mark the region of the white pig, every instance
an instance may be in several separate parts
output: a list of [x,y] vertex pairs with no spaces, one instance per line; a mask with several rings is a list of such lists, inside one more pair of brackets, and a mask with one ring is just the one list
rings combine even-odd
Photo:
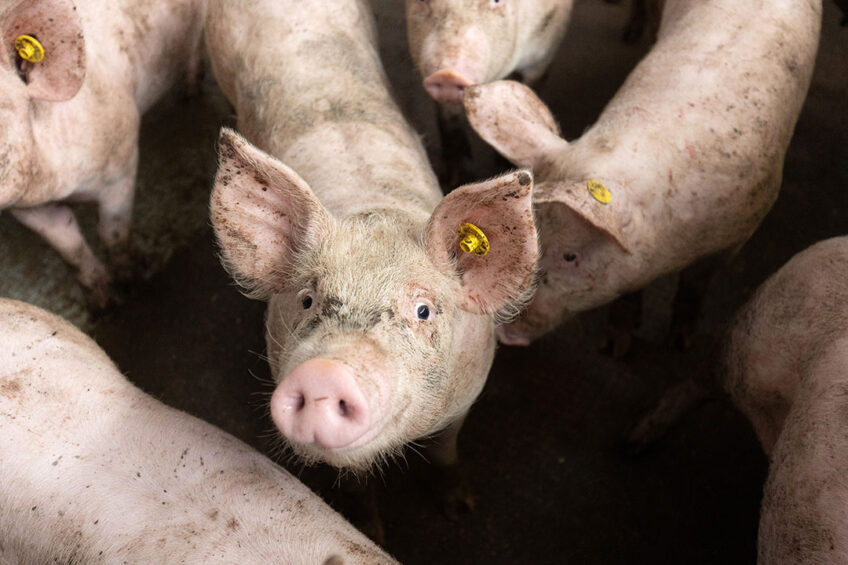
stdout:
[[[269,300],[267,323],[268,357],[277,386],[270,403],[271,416],[293,450],[307,461],[322,460],[339,467],[364,468],[395,453],[406,442],[447,428],[444,452],[433,457],[448,464],[455,458],[455,432],[484,383],[494,355],[494,317],[512,314],[531,290],[538,250],[530,200],[533,178],[523,171],[457,189],[443,199],[420,142],[392,100],[378,55],[372,15],[363,1],[338,0],[318,2],[278,1],[234,2],[221,0],[210,2],[206,36],[214,73],[238,114],[238,128],[255,146],[227,129],[221,135],[219,168],[211,201],[211,218],[228,268],[253,296]],[[473,223],[488,240],[489,253],[460,251],[459,227]]]
[[0,298],[0,536],[0,564],[69,563],[117,563],[370,564],[395,562],[291,475],[242,442],[207,423],[162,404],[128,382],[96,343],[63,319],[22,302]]
[[470,123],[483,138],[514,163],[533,168],[538,184],[534,199],[542,241],[539,289],[525,316],[499,334],[505,343],[526,343],[548,331],[569,314],[593,308],[706,257],[741,246],[755,230],[776,199],[781,183],[784,156],[808,88],[817,49],[821,16],[821,0],[667,0],[657,43],[636,67],[593,126],[572,143],[561,138],[548,108],[526,87],[510,81],[467,88],[464,101]]
[[565,32],[574,0],[406,0],[407,31],[411,56],[424,79],[424,87],[437,102],[457,104],[462,103],[462,90],[469,85],[486,83],[516,75],[523,81],[532,84],[538,81],[545,73]]
[[[65,203],[74,201],[97,202],[99,210],[99,235],[120,264],[126,265],[138,153],[139,118],[178,78],[197,74],[204,0],[154,0],[143,2],[127,0],[88,0],[75,3],[68,0],[16,0],[0,6],[0,33],[5,61],[0,69],[0,124],[0,209],[9,209],[13,216],[43,237],[74,269],[92,304],[102,307],[108,302],[110,274],[85,241],[73,213]],[[24,57],[15,49],[18,42]]]
[[730,336],[725,359],[724,385],[738,407],[750,420],[771,463],[761,509],[758,550],[760,565],[830,563],[848,563],[848,389],[848,236],[823,241],[800,253],[763,284],[738,317]]

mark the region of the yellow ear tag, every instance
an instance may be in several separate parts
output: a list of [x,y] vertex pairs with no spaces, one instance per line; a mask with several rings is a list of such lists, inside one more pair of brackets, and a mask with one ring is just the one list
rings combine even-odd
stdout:
[[22,59],[30,62],[37,63],[43,60],[45,55],[45,50],[41,43],[35,38],[29,35],[20,35],[15,40],[15,48]]
[[474,225],[470,223],[463,223],[459,228],[458,232],[460,236],[460,240],[459,244],[462,250],[466,253],[473,253],[479,256],[485,256],[489,251],[490,247],[489,242],[484,232]]
[[611,193],[600,181],[594,180],[590,180],[587,184],[587,189],[590,195],[596,200],[602,204],[608,204],[611,200]]

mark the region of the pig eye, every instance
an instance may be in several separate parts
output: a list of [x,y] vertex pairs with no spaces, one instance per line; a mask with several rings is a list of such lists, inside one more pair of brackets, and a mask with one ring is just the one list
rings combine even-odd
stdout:
[[416,315],[418,319],[423,320],[428,320],[430,316],[430,309],[426,304],[420,303],[416,305]]
[[564,253],[563,255],[563,259],[567,262],[574,262],[577,258],[577,254],[573,253]]
[[312,306],[313,302],[313,298],[310,294],[306,294],[301,297],[301,303],[303,307],[304,310],[308,310]]

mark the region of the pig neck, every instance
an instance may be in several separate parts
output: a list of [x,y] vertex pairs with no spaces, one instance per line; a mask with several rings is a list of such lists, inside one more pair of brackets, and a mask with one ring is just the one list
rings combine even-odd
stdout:
[[[365,3],[344,1],[327,7],[332,16],[318,22],[309,3],[293,3],[268,26],[278,30],[274,44],[260,57],[227,59],[221,63],[222,87],[237,109],[239,117],[238,129],[252,142],[296,171],[310,186],[323,205],[338,218],[378,209],[400,209],[424,220],[440,201],[442,194],[421,143],[393,101],[378,55],[376,36],[369,7]],[[212,28],[209,33],[221,35],[234,42],[235,53],[253,53],[241,35],[234,35],[226,28]],[[256,14],[256,18],[267,20],[270,14]]]

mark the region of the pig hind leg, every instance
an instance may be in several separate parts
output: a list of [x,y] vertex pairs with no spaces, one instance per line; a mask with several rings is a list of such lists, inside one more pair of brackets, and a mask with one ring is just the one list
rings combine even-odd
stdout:
[[109,302],[109,276],[106,269],[87,244],[81,232],[80,227],[71,209],[64,205],[52,203],[36,207],[12,209],[11,213],[17,220],[37,233],[56,249],[65,261],[77,269],[79,282],[86,290],[87,298],[92,305],[99,308],[105,308]]

